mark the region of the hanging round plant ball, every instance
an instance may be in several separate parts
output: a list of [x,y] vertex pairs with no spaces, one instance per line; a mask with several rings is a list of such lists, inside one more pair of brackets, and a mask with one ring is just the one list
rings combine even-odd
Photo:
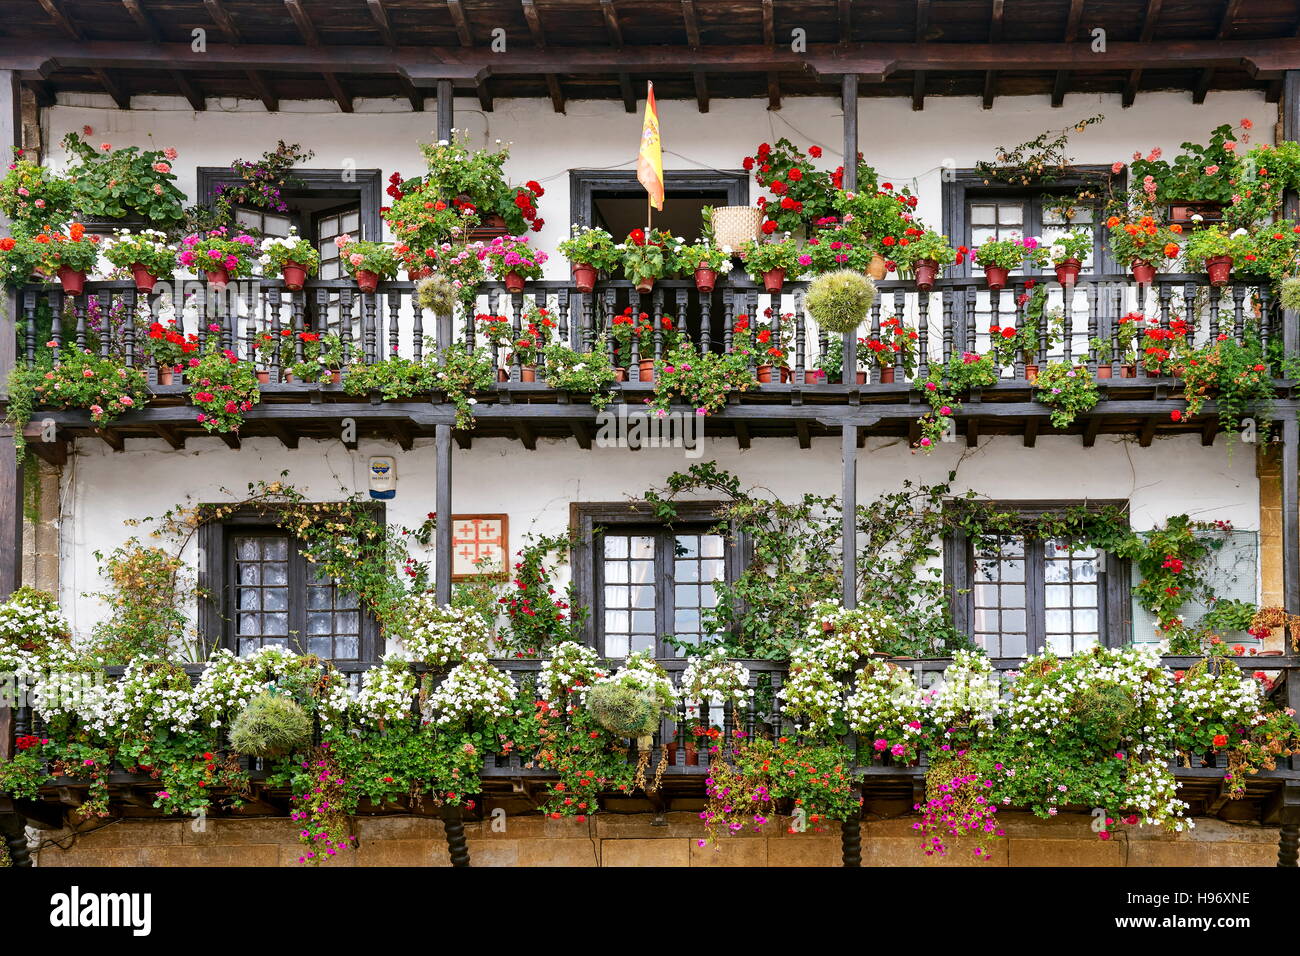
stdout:
[[860,272],[846,269],[822,274],[810,283],[806,297],[807,311],[821,328],[829,332],[842,334],[854,332],[865,320],[876,297],[876,286],[869,277]]
[[448,315],[452,313],[458,300],[457,292],[451,280],[444,275],[433,275],[420,281],[416,288],[416,299],[421,308],[437,315]]
[[593,685],[586,696],[586,706],[600,726],[621,737],[640,738],[652,735],[659,728],[661,710],[658,702],[650,691],[616,681],[611,681]]
[[1300,311],[1300,278],[1292,277],[1282,281],[1279,288],[1280,301],[1284,309],[1294,311]]
[[230,744],[236,752],[249,756],[263,758],[278,757],[306,746],[311,741],[312,723],[304,708],[291,698],[267,692],[253,698],[236,717],[231,727]]

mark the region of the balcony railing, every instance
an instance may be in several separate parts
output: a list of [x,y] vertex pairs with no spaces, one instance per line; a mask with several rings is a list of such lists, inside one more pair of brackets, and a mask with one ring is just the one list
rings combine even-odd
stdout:
[[[414,306],[415,282],[385,281],[373,294],[361,294],[351,280],[310,281],[304,291],[289,293],[279,279],[241,280],[220,291],[194,279],[141,294],[127,281],[88,282],[84,295],[67,296],[56,286],[28,286],[20,298],[23,319],[17,353],[33,360],[42,344],[41,303],[49,303],[50,341],[117,351],[133,365],[147,364],[140,346],[152,320],[173,314],[180,331],[194,333],[204,342],[213,336],[243,359],[255,357],[253,343],[262,332],[331,331],[356,348],[366,364],[395,356],[416,360],[449,343],[486,344],[473,316],[483,313],[504,316],[517,333],[530,306],[546,307],[556,320],[558,340],[580,351],[590,350],[614,317],[630,306],[652,318],[657,331],[631,343],[630,354],[615,356],[612,340],[606,343],[616,367],[627,368],[625,388],[647,387],[654,373],[639,366],[666,353],[659,319],[673,315],[679,328],[701,350],[722,351],[730,348],[738,315],[764,321],[788,352],[759,391],[865,386],[867,392],[902,389],[957,353],[988,350],[990,325],[1023,327],[1028,282],[1049,282],[1046,277],[1016,276],[1001,293],[989,293],[983,277],[940,279],[932,293],[918,293],[910,280],[880,280],[876,301],[859,334],[868,341],[879,336],[882,320],[895,316],[915,331],[915,362],[896,352],[882,365],[865,362],[869,349],[858,350],[859,366],[831,382],[821,373],[831,342],[805,312],[806,281],[787,282],[779,294],[769,294],[743,277],[721,281],[713,294],[700,294],[689,280],[660,280],[650,294],[639,295],[626,280],[600,282],[592,293],[579,293],[569,281],[532,281],[523,294],[510,294],[498,283],[483,283],[474,308],[438,318]],[[1211,287],[1203,274],[1165,274],[1148,286],[1137,286],[1127,274],[1084,277],[1072,289],[1050,282],[1047,309],[1061,309],[1060,340],[1049,346],[1045,327],[1035,353],[1021,355],[1002,373],[1007,384],[1026,383],[1026,368],[1058,359],[1086,366],[1116,380],[1134,373],[1123,362],[1118,317],[1139,310],[1165,327],[1177,316],[1194,325],[1193,344],[1203,344],[1222,334],[1238,339],[1256,333],[1263,342],[1295,340],[1268,284],[1241,278],[1222,288]],[[502,380],[520,384],[525,371],[501,349],[492,357]],[[263,365],[272,383],[282,383],[286,365],[302,360],[302,340],[294,335],[294,356]],[[544,380],[544,359],[536,379]]]

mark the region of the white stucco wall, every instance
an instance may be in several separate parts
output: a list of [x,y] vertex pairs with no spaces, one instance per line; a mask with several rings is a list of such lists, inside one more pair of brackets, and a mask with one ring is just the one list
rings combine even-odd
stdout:
[[[230,501],[242,497],[248,482],[275,479],[285,469],[294,487],[318,500],[337,500],[342,493],[365,493],[367,458],[379,454],[397,456],[398,496],[388,503],[389,522],[414,527],[435,507],[435,464],[433,442],[421,439],[409,453],[383,442],[364,441],[352,452],[338,442],[304,441],[293,451],[273,439],[250,439],[235,453],[217,439],[192,439],[183,452],[154,441],[128,441],[125,453],[115,453],[99,440],[81,441],[65,472],[62,500],[62,602],[78,632],[87,631],[103,613],[99,601],[87,595],[102,588],[93,551],[108,551],[138,530],[122,522],[158,514],[180,501]],[[1259,501],[1252,446],[1237,445],[1230,456],[1223,439],[1207,449],[1196,436],[1162,439],[1143,449],[1134,441],[1101,436],[1094,448],[1084,449],[1077,437],[1044,437],[1030,450],[1017,438],[986,438],[973,450],[960,443],[940,446],[931,455],[913,454],[902,440],[870,439],[859,455],[859,503],[899,487],[904,478],[935,484],[956,468],[955,493],[970,489],[997,499],[1113,498],[1130,500],[1134,528],[1147,529],[1176,513],[1229,521],[1242,530],[1259,529]],[[511,440],[481,440],[453,454],[453,507],[455,513],[509,513],[512,549],[517,549],[526,532],[559,533],[568,526],[570,501],[626,501],[691,463],[680,449],[581,449],[572,441],[541,440],[533,453]],[[801,450],[793,439],[760,439],[743,452],[729,439],[709,439],[700,460],[715,460],[745,481],[789,500],[807,492],[839,495],[840,480],[839,439],[815,439],[810,450]]]
[[[1247,118],[1254,122],[1253,141],[1272,141],[1279,110],[1256,92],[1214,92],[1203,106],[1194,106],[1188,92],[1143,93],[1132,108],[1122,110],[1118,95],[1070,95],[1061,109],[1051,109],[1048,97],[1002,97],[986,112],[975,98],[928,97],[924,111],[914,113],[909,99],[861,99],[859,107],[860,147],[867,161],[897,187],[910,183],[921,198],[917,213],[934,227],[941,227],[941,168],[947,160],[962,168],[992,157],[997,145],[1011,146],[1100,112],[1107,119],[1072,138],[1070,153],[1078,163],[1112,163],[1158,146],[1171,157],[1183,141],[1204,141],[1213,127]],[[212,99],[204,113],[195,113],[182,98],[135,97],[131,112],[117,110],[105,95],[79,94],[62,96],[59,105],[42,112],[53,166],[67,161],[58,144],[67,132],[92,127],[91,143],[158,148],[173,146],[181,152],[175,164],[181,190],[193,196],[196,166],[227,166],[236,158],[253,159],[282,139],[315,151],[311,166],[340,169],[350,159],[359,168],[381,168],[385,180],[395,170],[408,177],[424,170],[417,144],[435,139],[436,114],[432,100],[424,113],[412,113],[405,101],[358,101],[354,114],[340,114],[332,101],[284,102],[280,113],[268,114],[255,102]],[[566,114],[556,114],[546,100],[498,100],[492,113],[481,112],[476,99],[455,101],[455,126],[469,131],[476,148],[499,140],[514,144],[506,172],[514,183],[537,179],[547,190],[539,208],[546,224],[533,243],[551,253],[568,234],[570,168],[634,168],[642,118],[613,101],[569,100]],[[824,147],[821,165],[832,170],[841,162],[842,122],[838,98],[788,98],[780,111],[767,111],[765,100],[714,99],[709,114],[699,113],[693,100],[659,100],[665,169],[737,168],[760,142],[786,136],[803,149],[814,143]],[[547,266],[548,278],[566,278],[569,266],[558,256]]]

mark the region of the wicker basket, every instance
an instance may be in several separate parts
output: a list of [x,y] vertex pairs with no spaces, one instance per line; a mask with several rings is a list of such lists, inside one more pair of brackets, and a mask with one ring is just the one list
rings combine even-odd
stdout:
[[713,209],[713,226],[716,246],[737,249],[746,241],[758,238],[763,217],[763,211],[753,206],[726,206]]

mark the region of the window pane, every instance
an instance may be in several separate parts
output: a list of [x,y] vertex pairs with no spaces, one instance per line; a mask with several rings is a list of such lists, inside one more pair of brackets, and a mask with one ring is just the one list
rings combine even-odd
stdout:
[[616,536],[606,535],[604,542],[604,555],[608,558],[626,558],[628,555],[628,539],[624,536]]
[[653,559],[655,555],[655,549],[654,538],[651,536],[638,536],[631,537],[629,546],[630,548],[630,557],[634,559]]

